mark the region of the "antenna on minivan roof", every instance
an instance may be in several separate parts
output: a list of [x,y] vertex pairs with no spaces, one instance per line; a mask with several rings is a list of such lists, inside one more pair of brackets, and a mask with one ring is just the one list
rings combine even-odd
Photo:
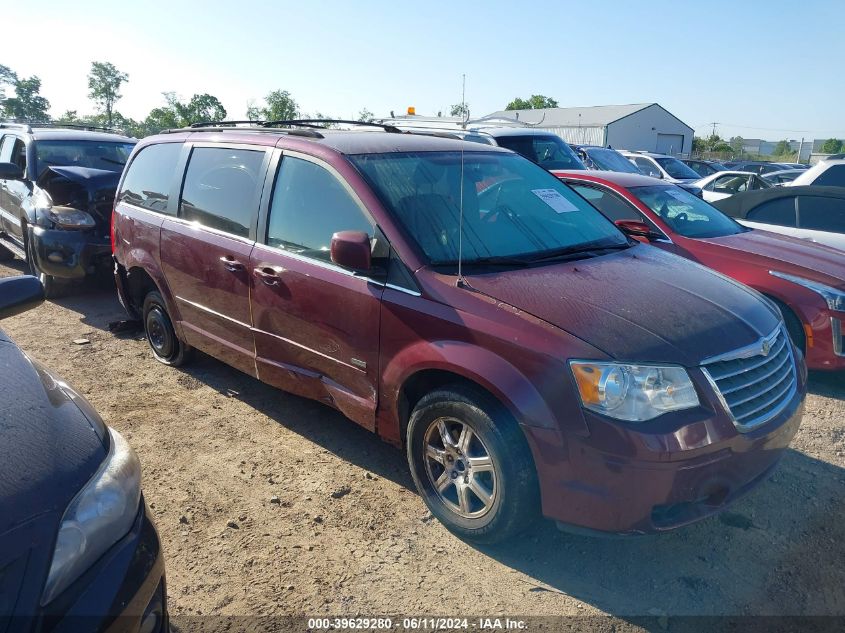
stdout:
[[[461,141],[461,160],[460,183],[459,206],[458,265],[458,272],[456,284],[459,287],[463,287],[468,286],[463,277],[462,270],[462,253],[463,231],[464,190],[464,145],[465,141]],[[462,93],[461,106],[464,113],[466,109],[465,92],[465,73],[462,76]]]

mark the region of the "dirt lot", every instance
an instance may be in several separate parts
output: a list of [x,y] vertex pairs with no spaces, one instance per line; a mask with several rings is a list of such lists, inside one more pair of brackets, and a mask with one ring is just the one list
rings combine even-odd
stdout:
[[[537,526],[515,545],[478,549],[455,538],[432,519],[415,491],[401,453],[324,406],[276,391],[207,356],[180,370],[156,364],[141,337],[115,338],[106,325],[124,315],[108,285],[87,284],[80,292],[3,322],[3,328],[33,357],[50,366],[84,393],[107,421],[128,437],[143,463],[144,493],[157,521],[166,553],[170,608],[176,619],[205,614],[408,615],[575,615],[612,614],[620,619],[604,620],[617,630],[631,628],[634,616],[651,615],[667,626],[664,616],[739,614],[808,615],[845,613],[845,375],[814,375],[803,426],[791,450],[772,479],[725,514],[665,536],[633,539],[597,539],[561,534],[550,523]],[[0,277],[21,273],[24,264],[0,265]],[[90,344],[74,345],[78,338],[89,338]]]

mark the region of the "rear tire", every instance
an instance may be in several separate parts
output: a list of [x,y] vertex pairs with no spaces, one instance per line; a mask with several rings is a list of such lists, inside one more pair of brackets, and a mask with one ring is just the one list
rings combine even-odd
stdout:
[[536,473],[531,453],[521,429],[501,404],[481,390],[461,384],[439,389],[423,397],[412,412],[407,431],[407,458],[416,487],[432,514],[448,529],[465,540],[479,544],[491,544],[512,538],[529,526],[539,514],[539,496]]
[[182,365],[190,359],[192,348],[178,338],[166,308],[166,304],[158,291],[151,291],[146,296],[143,303],[142,315],[145,335],[152,351],[154,358],[165,365],[177,367]]

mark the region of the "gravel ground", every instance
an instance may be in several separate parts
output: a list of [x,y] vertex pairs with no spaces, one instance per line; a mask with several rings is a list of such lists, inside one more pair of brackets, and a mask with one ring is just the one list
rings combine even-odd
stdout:
[[[628,539],[597,539],[560,533],[549,522],[538,525],[511,546],[476,548],[455,538],[431,517],[413,488],[402,453],[325,406],[277,391],[205,355],[186,368],[173,369],[154,362],[141,336],[117,338],[108,331],[107,323],[125,316],[107,284],[87,283],[72,294],[5,321],[1,325],[29,355],[54,369],[86,395],[108,423],[124,433],[142,458],[144,494],[157,522],[165,549],[170,610],[177,622],[208,615],[408,615],[615,616],[591,621],[591,626],[620,631],[640,627],[635,616],[652,616],[662,629],[677,615],[845,615],[845,374],[813,375],[804,423],[790,451],[772,478],[724,514],[667,535]],[[25,268],[19,261],[0,265],[0,277],[21,273]],[[82,337],[90,344],[73,344]]]

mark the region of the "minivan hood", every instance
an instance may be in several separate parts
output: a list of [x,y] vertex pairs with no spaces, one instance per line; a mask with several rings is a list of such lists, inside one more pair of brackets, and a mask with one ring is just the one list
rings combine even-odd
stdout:
[[845,289],[845,253],[838,249],[794,237],[757,229],[753,229],[739,234],[698,240],[705,243],[732,250],[736,259],[745,261],[749,259],[748,255],[767,258],[766,264],[771,270],[802,276],[841,289]]
[[59,517],[73,498],[97,470],[107,454],[102,421],[87,418],[71,396],[73,392],[64,389],[59,380],[43,367],[31,361],[0,331],[0,373],[4,378],[0,387],[0,522],[0,534],[38,515],[57,511]]
[[618,360],[634,362],[657,362],[696,366],[704,359],[752,344],[775,329],[780,321],[779,315],[752,290],[722,275],[693,262],[642,244],[623,251],[579,261],[492,273],[466,275],[469,284],[477,290],[534,315],[574,335]]

